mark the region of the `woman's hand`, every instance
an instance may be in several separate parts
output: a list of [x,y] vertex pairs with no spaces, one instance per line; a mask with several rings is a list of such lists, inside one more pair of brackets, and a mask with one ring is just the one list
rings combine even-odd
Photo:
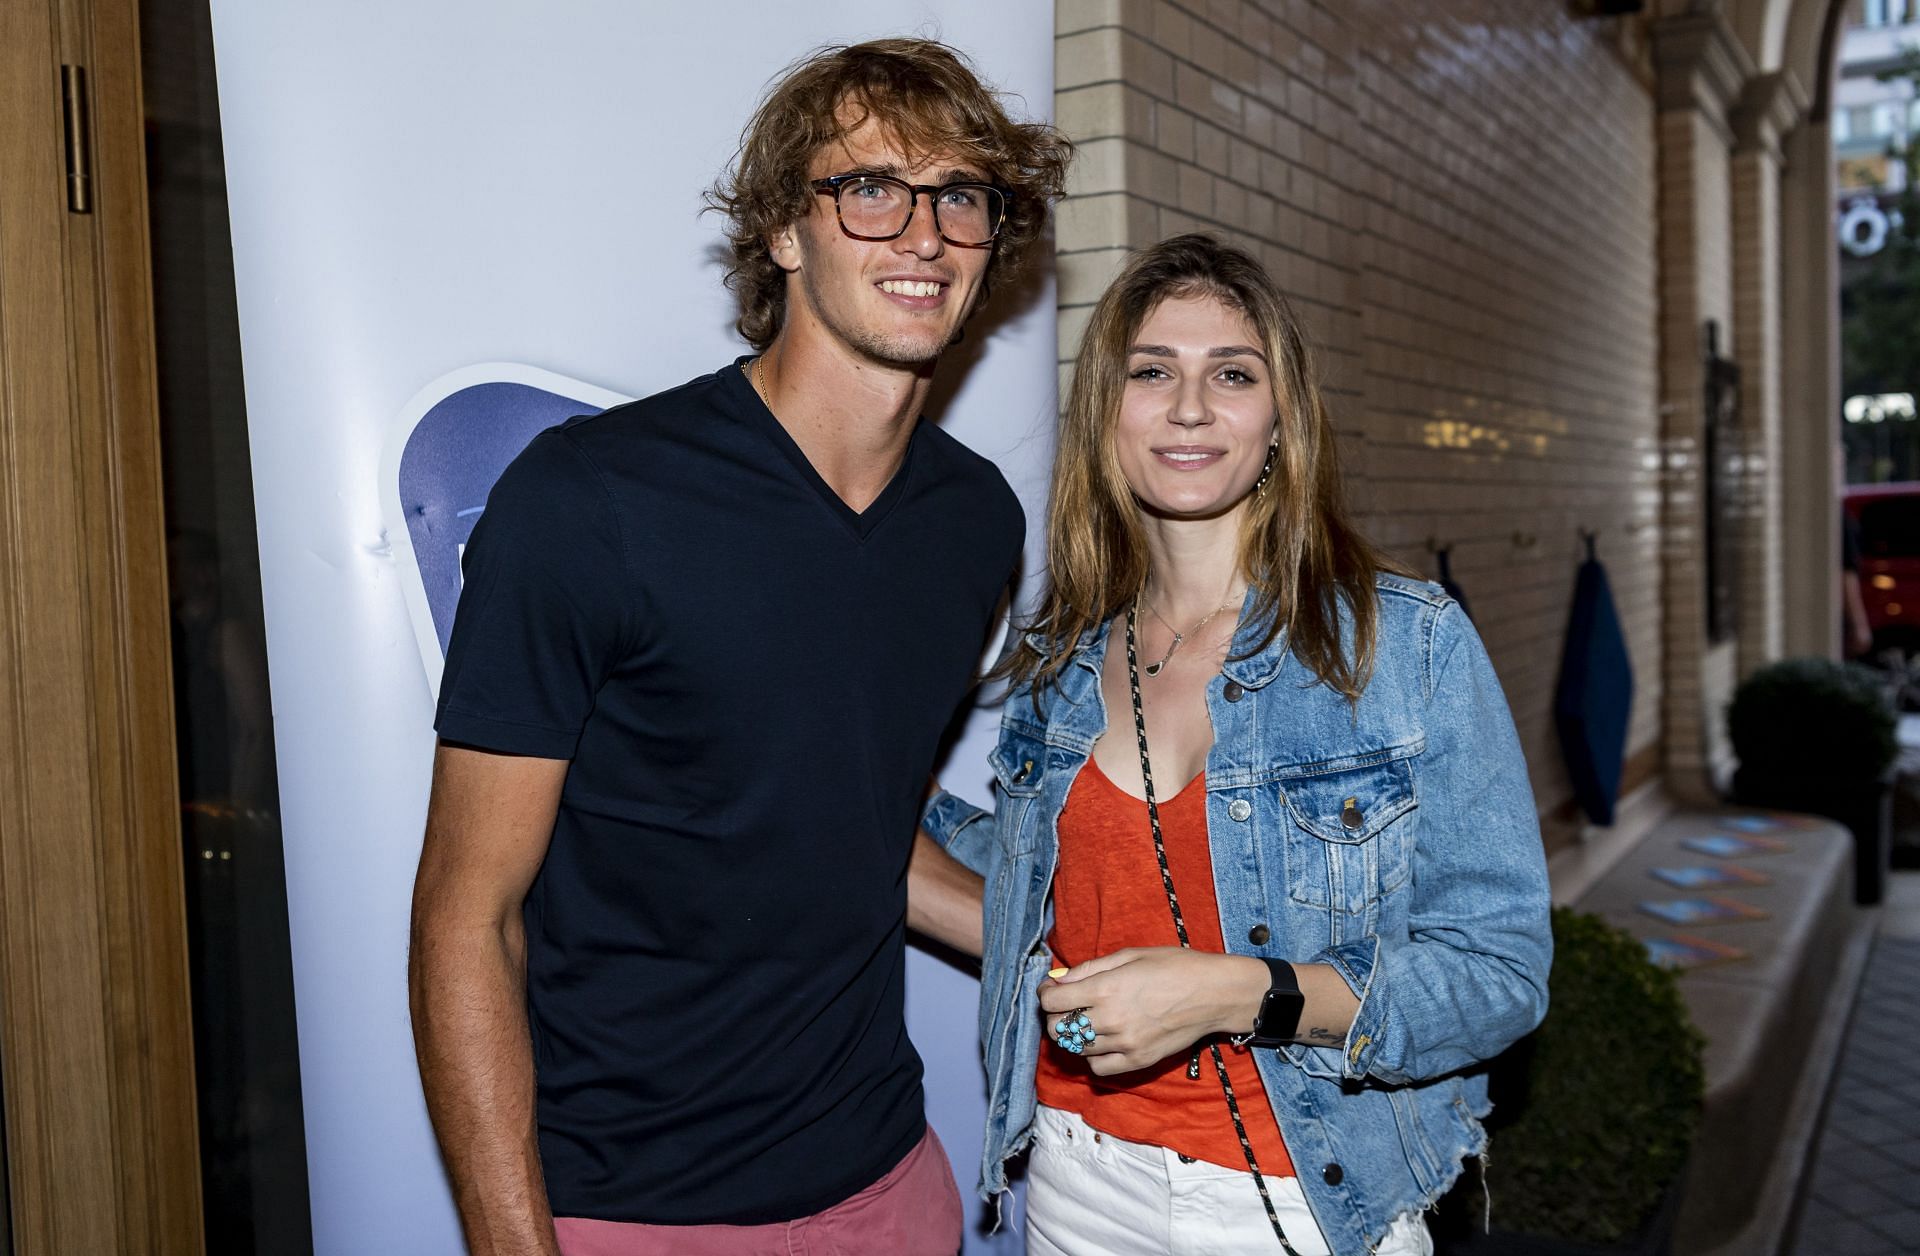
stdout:
[[1189,1050],[1196,1041],[1213,1034],[1249,1031],[1272,978],[1260,959],[1169,947],[1123,949],[1076,966],[1058,978],[1042,981],[1038,991],[1048,1039],[1061,1013],[1085,1008],[1096,1037],[1083,1051],[1094,1074],[1106,1076],[1137,1070]]

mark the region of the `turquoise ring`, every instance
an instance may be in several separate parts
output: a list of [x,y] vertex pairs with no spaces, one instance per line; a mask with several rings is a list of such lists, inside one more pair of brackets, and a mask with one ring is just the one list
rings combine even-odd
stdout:
[[1087,1014],[1087,1009],[1081,1008],[1060,1015],[1050,1026],[1051,1033],[1058,1046],[1072,1054],[1079,1055],[1096,1040],[1096,1033]]

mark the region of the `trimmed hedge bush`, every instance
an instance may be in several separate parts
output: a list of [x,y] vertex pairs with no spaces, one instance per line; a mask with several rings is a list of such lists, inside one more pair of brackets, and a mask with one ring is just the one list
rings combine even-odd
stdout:
[[1557,906],[1552,913],[1555,944],[1548,1014],[1539,1028],[1497,1061],[1491,1078],[1496,1108],[1488,1124],[1492,1140],[1486,1174],[1493,1224],[1501,1230],[1602,1244],[1616,1243],[1636,1233],[1682,1171],[1691,1149],[1704,1097],[1703,1039],[1693,1025],[1672,973],[1653,965],[1640,941],[1591,914]]
[[1728,729],[1742,770],[1763,778],[1781,775],[1879,780],[1898,754],[1896,718],[1880,677],[1870,669],[1817,657],[1786,659],[1759,669],[1738,687],[1727,713]]

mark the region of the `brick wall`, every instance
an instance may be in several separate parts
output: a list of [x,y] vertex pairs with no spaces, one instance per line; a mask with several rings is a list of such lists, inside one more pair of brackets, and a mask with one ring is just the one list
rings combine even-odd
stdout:
[[1061,360],[1071,359],[1092,303],[1129,248],[1194,227],[1217,231],[1255,251],[1293,297],[1322,346],[1354,498],[1371,535],[1414,569],[1432,573],[1429,538],[1448,546],[1514,710],[1543,816],[1559,815],[1569,794],[1550,711],[1582,527],[1598,529],[1635,663],[1637,688],[1628,752],[1650,751],[1661,739],[1660,472],[1655,287],[1655,105],[1640,77],[1613,49],[1611,24],[1574,22],[1563,7],[1520,0],[1465,0],[1446,6],[1295,0],[1057,0],[1057,118],[1083,149],[1059,223]]
[[1659,213],[1668,265],[1661,272],[1665,447],[1668,479],[1664,524],[1666,593],[1663,654],[1672,704],[1665,745],[1668,776],[1680,794],[1705,787],[1716,763],[1726,758],[1720,721],[1711,717],[1730,697],[1734,667],[1732,642],[1708,648],[1704,566],[1704,374],[1702,328],[1709,318],[1720,324],[1720,353],[1731,354],[1731,258],[1725,227],[1731,215],[1727,143],[1710,118],[1690,107],[1661,113],[1659,123],[1662,188]]

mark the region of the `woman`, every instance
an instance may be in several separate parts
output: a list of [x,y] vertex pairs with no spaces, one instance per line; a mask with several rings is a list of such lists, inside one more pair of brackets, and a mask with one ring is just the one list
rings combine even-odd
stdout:
[[982,1016],[990,1092],[982,1193],[1005,1189],[1005,1160],[1029,1144],[1029,1253],[1427,1253],[1431,1246],[1420,1214],[1485,1147],[1486,1083],[1474,1068],[1533,1027],[1544,1012],[1549,958],[1548,891],[1532,796],[1513,726],[1483,648],[1458,605],[1433,586],[1393,574],[1344,517],[1332,435],[1301,329],[1281,294],[1250,256],[1202,235],[1182,235],[1135,255],[1093,311],[1062,425],[1050,507],[1049,589],[1008,670],[1012,684],[992,762],[1000,794],[994,818],[940,794],[927,813],[934,837],[987,877]]

